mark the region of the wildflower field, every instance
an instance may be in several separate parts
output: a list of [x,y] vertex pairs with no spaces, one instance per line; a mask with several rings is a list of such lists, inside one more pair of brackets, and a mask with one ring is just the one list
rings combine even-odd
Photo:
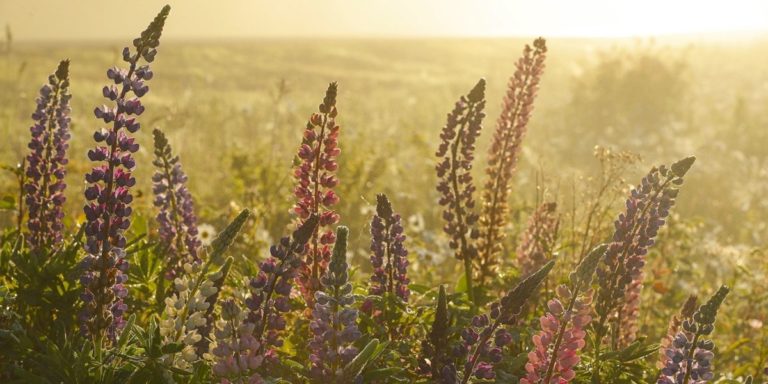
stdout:
[[255,41],[164,41],[163,28],[175,19],[168,5],[153,20],[135,21],[136,40],[110,43],[14,42],[9,29],[0,53],[0,367],[1,383],[602,383],[768,383],[768,263],[765,255],[768,205],[768,39],[643,41],[628,39],[266,39]]

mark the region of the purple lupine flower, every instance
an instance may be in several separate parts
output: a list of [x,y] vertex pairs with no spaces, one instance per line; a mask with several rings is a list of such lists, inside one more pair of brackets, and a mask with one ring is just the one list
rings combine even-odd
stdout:
[[340,128],[336,121],[338,111],[336,107],[337,83],[333,82],[327,88],[325,97],[320,105],[317,113],[313,113],[307,123],[302,142],[297,153],[298,162],[294,169],[294,177],[297,183],[293,193],[297,200],[291,211],[299,218],[299,226],[312,215],[319,216],[319,224],[315,230],[298,278],[298,282],[308,308],[313,308],[314,293],[320,289],[320,278],[324,274],[331,257],[331,246],[335,243],[334,233],[331,227],[339,221],[340,215],[332,209],[339,201],[339,197],[334,190],[339,181],[336,172],[338,165],[337,159],[341,151],[338,144]]
[[443,230],[452,238],[448,246],[455,251],[455,257],[464,262],[464,276],[468,289],[469,299],[474,302],[474,295],[472,285],[472,264],[477,254],[475,242],[479,234],[475,226],[479,216],[475,213],[474,186],[471,173],[476,141],[482,128],[482,121],[485,116],[485,80],[481,79],[466,96],[462,96],[447,117],[447,121],[440,134],[441,142],[435,155],[440,159],[435,168],[439,181],[436,189],[440,194],[439,204],[444,207],[443,218],[446,223]]
[[684,321],[692,319],[698,305],[698,299],[696,295],[690,295],[684,304],[679,314],[673,316],[668,326],[667,334],[661,342],[659,348],[659,360],[657,363],[657,368],[662,369],[666,366],[670,359],[670,357],[666,355],[666,350],[671,347],[681,328]]
[[371,220],[371,254],[370,259],[374,270],[371,279],[371,283],[368,294],[381,296],[386,292],[393,294],[404,302],[408,301],[410,294],[408,286],[407,270],[408,262],[407,257],[408,251],[404,246],[405,236],[400,215],[393,212],[392,206],[386,195],[380,193],[377,197],[376,213]]
[[315,293],[316,300],[312,320],[309,326],[313,336],[309,343],[310,355],[310,374],[313,379],[336,382],[338,372],[352,360],[359,352],[357,348],[352,345],[362,335],[356,324],[358,313],[356,309],[352,307],[354,300],[352,293],[352,286],[349,282],[348,269],[346,257],[348,229],[342,226],[337,229],[335,242],[332,258],[326,273],[321,279],[323,290]]
[[235,301],[230,299],[222,303],[221,320],[217,322],[214,332],[216,340],[211,346],[211,354],[215,361],[212,368],[213,375],[218,378],[222,384],[239,383],[264,383],[259,371],[262,367],[265,358],[262,349],[262,344],[254,337],[255,324],[246,320],[247,313],[240,308]]
[[603,337],[607,334],[607,321],[614,321],[617,328],[619,346],[626,346],[634,340],[637,329],[636,323],[646,255],[675,202],[683,177],[695,161],[695,157],[688,157],[675,163],[669,168],[665,166],[652,168],[648,175],[643,178],[641,184],[633,188],[626,204],[626,211],[616,219],[613,238],[597,271],[599,286],[596,304],[596,310],[599,320],[595,325],[598,341],[602,342]]
[[27,181],[24,187],[24,200],[28,208],[28,220],[27,225],[29,232],[27,243],[33,251],[37,252],[49,247],[55,247],[62,241],[62,221],[64,214],[62,208],[65,199],[64,192],[66,185],[64,181],[65,167],[68,161],[66,154],[70,137],[69,129],[70,121],[69,66],[69,60],[62,60],[55,73],[49,76],[48,83],[41,88],[39,96],[36,100],[36,109],[32,116],[34,123],[30,129],[32,138],[28,146],[31,151],[26,158],[27,167],[25,172]]
[[281,332],[286,328],[286,320],[283,315],[290,310],[289,297],[293,287],[293,282],[299,272],[301,265],[301,257],[304,253],[309,242],[318,225],[319,217],[313,214],[289,237],[283,237],[278,244],[271,247],[270,252],[270,257],[260,264],[260,273],[249,281],[250,295],[245,301],[248,311],[246,321],[255,324],[254,334],[265,354],[269,354],[268,348],[282,346]]
[[171,147],[162,131],[155,129],[153,133],[154,137],[154,152],[156,157],[153,164],[158,168],[152,178],[153,182],[154,205],[160,209],[156,219],[160,226],[159,233],[165,253],[166,268],[164,275],[166,279],[172,280],[183,272],[183,264],[201,262],[198,252],[201,242],[198,237],[197,220],[194,210],[193,198],[186,185],[187,177],[181,167],[178,156],[173,156]]
[[527,277],[511,290],[500,300],[492,303],[490,313],[475,316],[468,327],[463,330],[461,334],[462,344],[460,352],[467,356],[464,366],[464,373],[461,383],[466,384],[472,377],[489,380],[495,378],[494,365],[502,360],[504,347],[512,342],[512,335],[502,326],[515,324],[519,315],[529,298],[534,294],[541,283],[548,275],[554,265],[554,261],[550,261],[537,271]]
[[713,379],[712,362],[714,358],[714,344],[711,340],[703,338],[712,334],[717,313],[722,303],[729,292],[729,288],[722,286],[711,298],[694,313],[692,318],[683,321],[682,330],[678,332],[673,341],[664,351],[668,359],[665,366],[661,370],[657,383],[662,384],[703,384]]
[[88,202],[84,208],[86,219],[85,227],[87,256],[82,260],[83,274],[80,280],[85,289],[81,297],[85,305],[80,315],[82,331],[97,340],[105,335],[114,341],[117,333],[124,325],[123,315],[127,308],[122,300],[128,295],[125,286],[128,264],[125,258],[126,239],[123,233],[130,227],[131,203],[133,199],[130,189],[137,183],[132,173],[136,163],[132,154],[140,147],[128,133],[135,133],[140,127],[137,118],[145,110],[139,99],[148,91],[145,82],[153,76],[148,65],[138,66],[141,59],[150,64],[154,59],[164,24],[170,10],[170,6],[165,6],[139,38],[133,40],[134,52],[128,46],[123,49],[123,59],[129,66],[128,70],[115,68],[107,70],[107,75],[115,84],[103,88],[103,95],[116,105],[111,107],[105,105],[95,109],[95,116],[111,126],[94,132],[96,143],[104,143],[88,152],[89,160],[99,163],[86,176],[88,186],[84,193]]

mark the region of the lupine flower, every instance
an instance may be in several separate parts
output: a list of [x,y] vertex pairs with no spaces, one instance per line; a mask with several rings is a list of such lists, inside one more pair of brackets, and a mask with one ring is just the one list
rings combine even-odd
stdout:
[[669,358],[661,372],[657,384],[702,384],[714,379],[712,367],[714,344],[711,340],[702,338],[710,335],[714,329],[714,324],[718,310],[730,290],[726,286],[722,286],[705,304],[698,308],[691,318],[682,322],[682,330],[677,333],[671,345],[665,349],[665,353]]
[[101,163],[85,176],[88,186],[84,192],[88,202],[84,208],[86,218],[85,233],[87,237],[85,248],[87,254],[82,263],[84,272],[80,280],[86,289],[81,296],[85,304],[81,315],[82,331],[97,339],[105,333],[114,341],[117,332],[124,326],[123,315],[127,308],[123,301],[127,294],[125,287],[127,264],[124,248],[126,244],[124,233],[130,226],[131,204],[133,197],[130,191],[137,181],[131,174],[136,164],[132,154],[138,151],[138,143],[127,133],[135,133],[140,127],[137,118],[145,110],[139,99],[149,91],[146,82],[154,76],[148,65],[139,65],[141,58],[149,64],[154,60],[165,20],[170,10],[166,5],[139,37],[133,41],[135,52],[126,46],[123,51],[123,59],[129,66],[128,70],[115,68],[107,70],[107,75],[116,85],[104,86],[103,93],[106,98],[115,103],[114,107],[103,106],[95,109],[95,116],[111,126],[95,132],[94,137],[98,143],[105,143],[87,152],[91,161]]
[[391,204],[386,195],[378,194],[376,212],[371,221],[371,244],[370,249],[372,253],[370,259],[374,269],[368,294],[381,296],[386,292],[393,294],[404,302],[408,301],[410,294],[408,286],[407,269],[408,264],[407,256],[408,252],[404,245],[405,237],[400,215],[394,213]]
[[335,173],[338,167],[337,158],[340,153],[338,138],[340,127],[336,124],[337,111],[336,107],[337,85],[335,82],[329,85],[318,113],[312,114],[306,126],[301,146],[298,151],[298,164],[294,169],[294,176],[297,182],[294,192],[297,201],[292,212],[299,218],[299,226],[312,215],[319,216],[319,224],[315,229],[303,263],[298,281],[308,308],[312,308],[315,292],[320,289],[320,278],[324,274],[331,257],[331,248],[335,241],[334,231],[330,228],[338,222],[340,217],[332,208],[340,201],[334,190],[339,181]]
[[160,226],[159,233],[165,256],[165,279],[172,280],[177,277],[183,270],[185,264],[200,262],[198,252],[201,242],[198,237],[197,219],[194,210],[194,204],[191,194],[186,186],[187,176],[183,171],[179,162],[179,157],[173,155],[171,147],[162,131],[155,129],[153,133],[154,137],[154,150],[155,158],[153,163],[157,168],[152,178],[153,182],[154,205],[160,210],[156,218]]
[[439,291],[436,310],[435,309],[434,320],[428,337],[421,342],[422,349],[419,361],[419,371],[430,376],[435,381],[440,381],[444,367],[448,365],[452,365],[452,360],[449,342],[450,330],[450,320],[448,312],[448,302],[444,286],[441,285]]
[[286,320],[282,315],[290,310],[289,296],[292,289],[292,284],[301,266],[301,258],[318,225],[319,217],[312,214],[291,236],[282,238],[278,244],[271,247],[270,252],[270,257],[261,263],[259,275],[251,279],[249,286],[251,293],[245,303],[248,309],[248,316],[247,321],[256,325],[255,336],[264,349],[270,346],[280,347],[282,343],[280,335],[286,326]]
[[541,329],[533,338],[534,350],[528,354],[528,361],[525,366],[526,376],[520,380],[520,384],[556,383],[563,384],[569,383],[575,376],[574,366],[580,361],[579,352],[585,346],[586,328],[591,321],[591,306],[593,293],[590,287],[593,275],[600,258],[604,255],[606,248],[605,244],[596,248],[585,257],[570,277],[571,286],[561,285],[556,289],[557,297],[548,302],[548,312],[540,318],[540,325]]
[[169,363],[180,369],[187,369],[202,356],[197,353],[196,344],[201,342],[203,337],[199,331],[207,325],[206,313],[211,309],[210,298],[217,294],[219,289],[215,285],[215,281],[222,277],[225,269],[228,270],[233,258],[229,258],[222,269],[205,276],[206,271],[200,263],[187,263],[183,266],[185,273],[174,279],[174,293],[165,299],[165,316],[160,322],[160,332],[164,344],[178,343],[184,346],[179,354],[173,354]]
[[552,256],[557,239],[559,228],[559,217],[556,211],[557,206],[556,203],[545,203],[538,207],[529,220],[527,229],[521,236],[516,253],[518,261],[518,265],[521,275],[526,276],[539,268],[547,262]]
[[[265,359],[274,359],[275,355],[270,346],[281,346],[280,332],[285,329],[286,322],[282,315],[290,310],[289,296],[292,289],[292,283],[301,265],[301,258],[318,222],[317,216],[312,215],[289,237],[282,238],[278,244],[271,247],[269,258],[261,263],[259,275],[251,280],[249,286],[251,293],[245,301],[245,308],[241,309],[233,299],[222,303],[221,319],[217,321],[213,331],[215,338],[208,347],[214,361],[213,372],[224,383],[262,383]],[[219,236],[212,245],[215,249],[223,236]]]
[[690,295],[684,304],[679,314],[678,315],[674,315],[670,321],[666,337],[661,341],[659,350],[660,359],[656,366],[660,369],[664,368],[668,363],[670,359],[666,354],[666,350],[671,347],[677,335],[680,331],[683,322],[691,319],[697,307],[698,299],[696,295]]
[[512,342],[512,336],[502,325],[514,325],[528,299],[532,296],[554,266],[554,260],[550,262],[520,282],[499,301],[492,303],[490,313],[475,316],[471,321],[471,325],[463,330],[461,334],[463,351],[468,354],[464,369],[464,375],[461,383],[466,384],[472,377],[489,380],[495,378],[494,365],[503,359],[503,347]]
[[505,235],[504,228],[508,214],[508,198],[510,191],[509,185],[517,164],[521,147],[533,109],[534,102],[544,67],[547,49],[544,38],[537,38],[533,44],[533,48],[527,45],[517,63],[514,75],[509,79],[507,91],[503,99],[502,112],[497,121],[495,132],[489,152],[488,165],[486,172],[488,178],[484,186],[482,197],[482,210],[479,223],[480,236],[478,240],[478,262],[480,269],[480,282],[482,283],[494,274],[495,267],[498,263],[498,255],[502,250],[502,246]]
[[215,321],[214,310],[225,281],[229,274],[232,263],[231,258],[228,258],[219,270],[208,276],[208,280],[212,282],[216,292],[207,297],[206,301],[209,305],[204,315],[206,322],[203,326],[197,329],[197,331],[201,338],[196,344],[195,347],[198,355],[202,356],[209,351],[210,343]]
[[462,96],[456,103],[452,112],[447,115],[447,121],[440,134],[441,141],[436,154],[439,159],[436,169],[438,180],[437,190],[440,194],[439,204],[444,207],[443,218],[446,223],[443,230],[452,238],[449,245],[455,252],[455,258],[464,261],[465,278],[470,300],[475,301],[472,285],[472,262],[478,253],[475,244],[478,234],[475,226],[479,216],[475,213],[474,186],[471,173],[476,141],[482,128],[482,121],[485,116],[485,80],[481,79],[466,96]]
[[218,378],[222,384],[259,384],[264,382],[259,372],[264,362],[264,356],[261,344],[254,335],[256,324],[247,320],[248,313],[240,308],[234,300],[228,300],[222,303],[221,320],[217,321],[214,332],[215,341],[211,343],[211,352],[215,362],[212,368],[213,374]]
[[599,286],[596,305],[596,309],[599,319],[595,327],[599,342],[607,333],[607,321],[612,321],[618,329],[619,345],[624,347],[633,341],[637,330],[636,320],[643,280],[643,270],[647,253],[675,202],[683,177],[695,161],[695,157],[688,157],[675,163],[669,168],[665,166],[654,167],[631,192],[626,204],[626,211],[619,216],[615,223],[615,231],[611,242],[597,271]]
[[324,289],[315,293],[316,300],[310,327],[313,337],[309,342],[310,356],[310,374],[314,379],[330,382],[337,382],[338,374],[359,352],[357,348],[352,345],[361,335],[356,323],[358,316],[357,310],[353,308],[354,298],[349,280],[346,256],[348,228],[342,226],[337,229],[336,240],[331,261],[327,273],[320,279]]
[[31,151],[26,158],[26,182],[24,186],[24,199],[28,209],[28,218],[27,225],[29,232],[27,243],[33,251],[40,251],[45,248],[58,245],[62,241],[63,215],[62,207],[65,200],[64,191],[66,187],[64,177],[66,172],[65,167],[68,161],[66,154],[70,137],[69,129],[70,121],[69,66],[69,60],[64,60],[59,63],[57,71],[49,77],[48,82],[40,90],[40,94],[36,101],[36,109],[32,116],[34,123],[30,130],[32,138],[28,145]]

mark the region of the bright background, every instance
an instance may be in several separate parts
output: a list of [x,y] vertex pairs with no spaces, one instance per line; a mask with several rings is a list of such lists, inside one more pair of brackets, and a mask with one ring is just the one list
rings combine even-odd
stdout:
[[[752,0],[712,1],[680,0],[647,0],[643,1],[603,0],[558,1],[550,0],[476,0],[285,0],[275,1],[253,0],[186,0],[170,2],[174,16],[168,24],[166,32],[167,39],[267,37],[323,37],[484,36],[498,37],[543,35],[553,37],[628,37],[676,34],[718,34],[768,31],[768,1]],[[0,0],[0,25],[10,23],[20,39],[112,39],[129,37],[136,24],[150,19],[164,2],[156,0],[111,1],[95,0]]]

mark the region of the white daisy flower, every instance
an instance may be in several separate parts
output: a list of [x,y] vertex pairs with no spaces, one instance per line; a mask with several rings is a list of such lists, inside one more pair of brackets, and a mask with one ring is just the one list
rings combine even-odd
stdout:
[[215,229],[212,225],[208,224],[200,224],[198,227],[198,236],[203,246],[209,246],[212,242],[216,234]]

